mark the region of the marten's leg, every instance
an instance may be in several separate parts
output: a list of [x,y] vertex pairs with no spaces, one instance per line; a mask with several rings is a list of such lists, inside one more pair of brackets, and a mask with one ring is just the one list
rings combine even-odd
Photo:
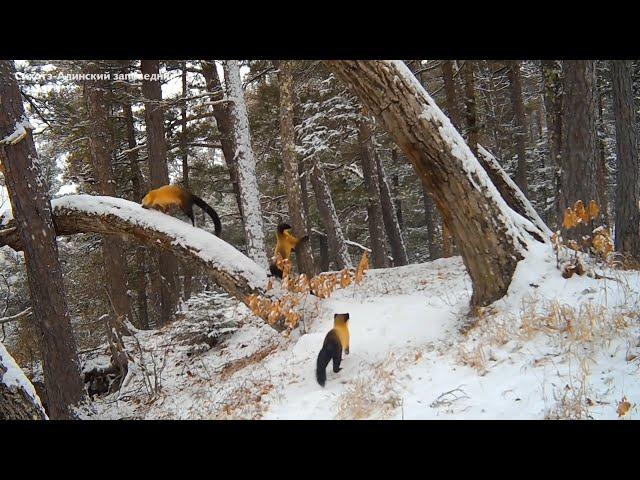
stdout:
[[186,216],[190,218],[192,222],[192,226],[195,226],[195,222],[193,208],[193,203],[189,202],[183,206],[182,209]]
[[334,351],[332,356],[333,360],[333,371],[336,373],[340,371],[341,370],[340,366],[342,353],[342,348],[336,348]]

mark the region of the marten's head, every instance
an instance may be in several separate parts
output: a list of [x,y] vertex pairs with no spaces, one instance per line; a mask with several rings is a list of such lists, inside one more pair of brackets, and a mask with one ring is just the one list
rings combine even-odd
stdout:
[[345,324],[348,322],[349,318],[349,313],[342,313],[340,314],[334,314],[334,324],[338,325],[339,324]]
[[277,228],[277,230],[279,234],[283,234],[285,230],[289,230],[292,228],[289,224],[285,223],[280,223]]
[[152,189],[152,191],[148,192],[143,199],[142,198],[141,204],[143,208],[148,209],[152,207],[152,204],[155,198],[155,193]]

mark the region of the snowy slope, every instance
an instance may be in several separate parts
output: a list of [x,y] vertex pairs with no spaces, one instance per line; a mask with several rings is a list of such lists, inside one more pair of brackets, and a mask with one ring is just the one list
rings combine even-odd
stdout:
[[[170,339],[172,329],[180,328],[180,320],[161,332],[143,332],[141,342],[149,349],[166,355],[162,391],[151,402],[143,392],[123,395],[127,400],[100,399],[82,414],[88,418],[235,418],[304,419],[365,418],[414,419],[440,418],[465,419],[619,418],[615,410],[624,396],[632,405],[624,418],[639,418],[636,404],[640,399],[640,384],[638,380],[640,280],[638,271],[606,272],[617,280],[597,280],[586,277],[562,278],[549,247],[540,245],[520,264],[507,297],[480,312],[480,319],[471,329],[467,311],[472,288],[459,256],[429,263],[367,272],[364,283],[334,292],[315,317],[306,321],[306,333],[285,340],[251,315],[242,305],[229,314],[247,323],[237,332],[215,348],[190,356]],[[325,334],[332,326],[333,313],[350,312],[351,354],[343,357],[343,370],[336,374],[328,366],[326,388],[319,387],[315,380],[315,362]]]

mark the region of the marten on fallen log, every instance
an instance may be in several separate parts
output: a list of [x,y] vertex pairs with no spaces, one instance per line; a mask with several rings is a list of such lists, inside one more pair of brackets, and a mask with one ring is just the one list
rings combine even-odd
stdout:
[[163,186],[148,192],[142,200],[141,205],[145,208],[152,208],[167,213],[171,207],[178,207],[191,219],[193,227],[195,224],[193,208],[194,203],[210,215],[213,220],[215,227],[215,235],[219,237],[221,232],[222,226],[217,212],[203,200],[178,184]]

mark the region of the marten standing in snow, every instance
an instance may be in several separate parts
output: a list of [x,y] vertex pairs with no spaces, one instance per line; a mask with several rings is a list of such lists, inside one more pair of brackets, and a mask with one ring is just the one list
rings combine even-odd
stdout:
[[274,259],[270,265],[270,270],[271,274],[278,278],[282,279],[283,271],[277,267],[275,260],[279,254],[284,259],[289,259],[292,251],[294,251],[299,244],[309,239],[308,234],[299,239],[291,232],[291,226],[286,223],[280,223],[277,228],[276,237],[277,235],[277,240],[274,255]]
[[215,235],[219,237],[221,232],[222,226],[217,212],[203,200],[179,185],[174,184],[172,185],[166,185],[150,191],[146,195],[142,200],[141,205],[145,208],[152,208],[167,213],[171,207],[178,207],[191,219],[193,227],[195,225],[193,209],[193,204],[197,205],[210,215],[213,220],[215,227]]
[[326,368],[331,359],[333,361],[333,371],[337,373],[341,370],[340,365],[342,357],[343,348],[347,356],[349,353],[349,331],[348,327],[349,313],[334,314],[334,328],[326,335],[323,346],[318,355],[317,360],[316,377],[319,384],[324,387],[326,380]]

